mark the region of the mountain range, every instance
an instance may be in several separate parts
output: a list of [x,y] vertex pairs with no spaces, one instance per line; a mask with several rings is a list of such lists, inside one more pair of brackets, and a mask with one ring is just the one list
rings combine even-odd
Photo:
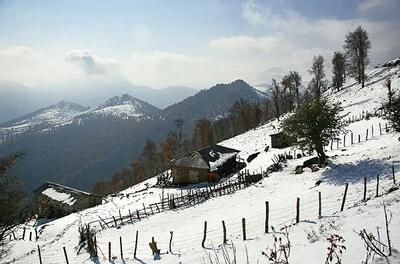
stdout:
[[180,86],[171,86],[161,89],[155,89],[145,86],[135,85],[122,77],[111,79],[99,77],[77,80],[72,80],[67,83],[50,84],[40,85],[33,87],[28,87],[20,83],[8,81],[0,81],[0,123],[6,122],[32,112],[40,108],[44,108],[60,101],[67,101],[77,103],[86,106],[95,106],[100,104],[109,98],[117,94],[129,94],[160,108],[164,108],[174,103],[181,101],[187,97],[195,94],[197,90],[188,87]]
[[238,100],[259,101],[266,96],[241,80],[237,80],[231,83],[215,85],[168,107],[161,109],[149,103],[125,93],[121,95],[114,96],[93,107],[86,107],[79,104],[63,101],[38,110],[0,125],[0,156],[19,150],[26,154],[16,167],[16,174],[20,176],[25,184],[25,190],[31,190],[46,181],[52,181],[87,190],[96,182],[111,177],[113,173],[122,167],[128,165],[141,151],[147,138],[159,143],[173,128],[173,120],[177,118],[185,119],[185,131],[191,132],[196,120],[205,117],[212,119],[216,119],[227,114],[232,105]]

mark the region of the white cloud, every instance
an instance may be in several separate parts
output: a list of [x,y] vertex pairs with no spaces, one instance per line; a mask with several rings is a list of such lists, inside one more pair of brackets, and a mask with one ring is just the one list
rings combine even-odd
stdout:
[[262,25],[266,24],[266,14],[271,12],[270,11],[270,10],[266,8],[260,6],[256,4],[253,0],[248,0],[250,1],[245,1],[242,5],[242,17],[250,24],[254,26],[257,25]]
[[113,60],[111,60],[96,56],[90,51],[86,50],[74,50],[67,53],[66,57],[66,61],[70,62],[75,63],[82,69],[85,74],[90,75],[102,75],[107,74],[114,73],[117,67],[117,63]]
[[359,3],[357,7],[359,11],[366,13],[373,11],[381,10],[385,10],[389,9],[397,4],[399,4],[399,1],[397,0],[366,0],[359,2]]
[[23,46],[10,46],[12,47],[0,48],[0,79],[5,80],[12,80],[21,82],[27,85],[36,85],[47,82],[57,82],[67,80],[75,77],[79,75],[79,72],[72,66],[67,63],[65,63],[63,59],[57,60],[44,55],[37,51],[29,47]]

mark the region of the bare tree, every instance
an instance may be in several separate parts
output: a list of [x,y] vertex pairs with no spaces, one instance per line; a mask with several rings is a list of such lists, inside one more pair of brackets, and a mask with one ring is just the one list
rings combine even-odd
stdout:
[[272,79],[272,98],[274,109],[275,116],[279,121],[279,118],[281,114],[281,109],[280,105],[282,96],[281,93],[281,89],[278,84],[276,80],[277,79]]
[[315,99],[319,100],[321,97],[322,92],[323,92],[326,87],[325,75],[324,68],[324,60],[323,56],[319,55],[318,56],[314,56],[312,66],[310,70],[309,69],[309,73],[313,76],[310,82],[308,87],[311,93]]
[[25,206],[24,194],[15,176],[8,173],[10,168],[15,165],[18,159],[22,157],[23,153],[17,152],[6,157],[0,158],[0,228],[0,246],[4,243],[7,236],[18,225],[27,219],[31,215],[29,210],[31,207]]
[[360,26],[358,26],[354,31],[347,33],[345,41],[344,48],[347,60],[346,66],[348,74],[357,80],[360,85],[361,83],[363,88],[365,85],[365,69],[369,62],[368,53],[371,46],[368,35],[367,31]]
[[333,85],[336,89],[338,92],[345,81],[345,58],[344,54],[338,51],[336,52],[335,52],[332,59],[333,73],[332,77]]
[[302,79],[300,75],[297,71],[291,71],[290,74],[292,81],[294,91],[296,100],[297,107],[299,107],[301,102],[300,101],[300,93],[299,89],[301,85]]

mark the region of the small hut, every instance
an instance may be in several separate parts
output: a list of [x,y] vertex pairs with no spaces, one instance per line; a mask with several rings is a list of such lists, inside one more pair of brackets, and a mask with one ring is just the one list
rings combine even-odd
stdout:
[[282,132],[277,133],[273,134],[270,135],[271,139],[271,147],[273,148],[277,148],[279,149],[289,147],[291,144],[291,138]]
[[218,145],[213,145],[207,147],[187,154],[187,155],[171,161],[173,184],[193,184],[203,182],[215,181],[222,177],[227,175],[237,170],[238,166],[237,159],[237,155],[240,151]]
[[62,217],[69,214],[91,207],[98,205],[102,203],[102,197],[93,193],[89,193],[51,182],[47,182],[41,186],[34,191],[34,199],[36,212],[40,218],[48,218],[50,219]]

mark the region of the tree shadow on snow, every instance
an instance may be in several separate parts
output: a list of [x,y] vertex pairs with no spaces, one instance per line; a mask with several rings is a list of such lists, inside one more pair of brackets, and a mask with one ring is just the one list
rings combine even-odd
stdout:
[[391,170],[390,165],[383,160],[375,159],[369,160],[362,160],[354,163],[352,162],[340,164],[329,163],[330,168],[327,169],[321,173],[321,178],[323,182],[330,184],[338,185],[342,185],[346,183],[355,183],[363,181],[365,176],[369,180],[375,179],[377,175],[386,175],[390,174]]

